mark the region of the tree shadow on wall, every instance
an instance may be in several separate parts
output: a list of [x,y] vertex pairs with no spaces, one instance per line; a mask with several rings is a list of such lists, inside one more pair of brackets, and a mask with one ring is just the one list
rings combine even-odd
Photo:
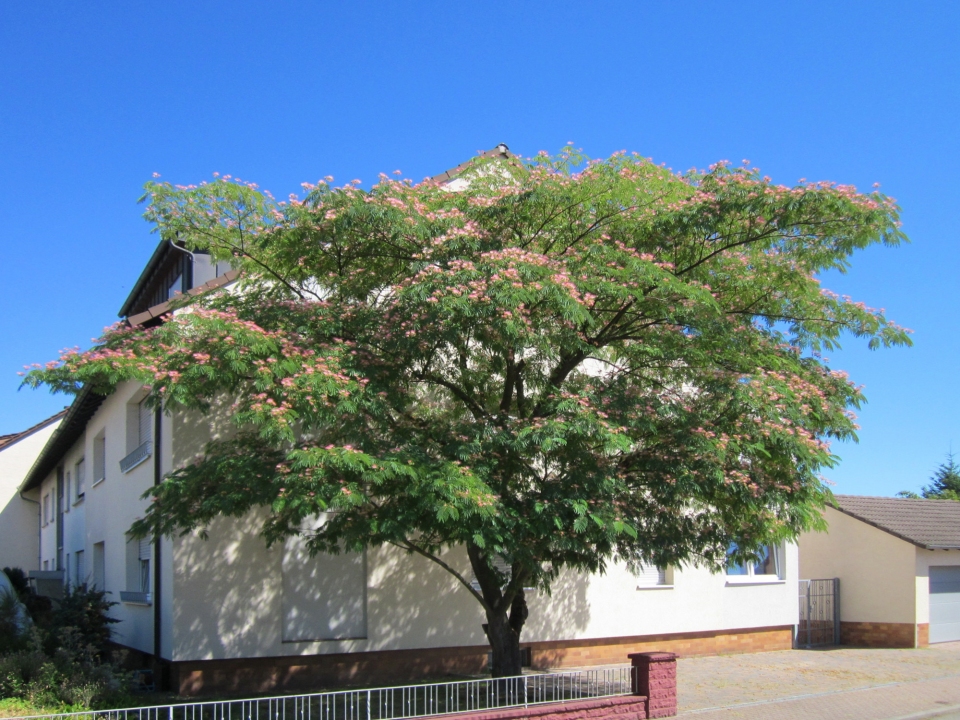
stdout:
[[[182,661],[181,689],[190,692],[264,692],[280,690],[314,690],[339,684],[381,684],[485,672],[488,647],[481,625],[486,621],[481,606],[453,576],[427,559],[390,547],[370,549],[365,555],[308,556],[295,538],[268,550],[259,534],[265,511],[254,511],[239,519],[221,518],[211,524],[207,541],[192,534],[174,541],[174,660]],[[523,638],[563,640],[576,637],[588,625],[590,614],[586,598],[589,578],[566,573],[558,579],[552,597],[530,592],[531,615]],[[174,463],[184,463],[200,452],[218,427],[230,435],[229,411],[225,404],[206,415],[182,414],[176,421]],[[473,577],[464,548],[452,548],[442,558],[467,578]],[[191,666],[191,661],[212,660]]]

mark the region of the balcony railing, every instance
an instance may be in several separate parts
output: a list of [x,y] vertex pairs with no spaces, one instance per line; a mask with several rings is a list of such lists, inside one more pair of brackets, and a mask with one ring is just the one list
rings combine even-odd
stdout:
[[139,465],[148,459],[152,454],[152,442],[146,441],[120,461],[119,465],[122,472],[126,473]]

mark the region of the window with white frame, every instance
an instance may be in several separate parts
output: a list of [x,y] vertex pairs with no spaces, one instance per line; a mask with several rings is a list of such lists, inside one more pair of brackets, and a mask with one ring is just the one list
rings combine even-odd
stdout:
[[[64,497],[66,501],[63,504],[63,512],[69,512],[71,504],[72,494],[72,484],[71,471],[67,470],[65,474],[65,492]],[[68,570],[69,566],[67,566]]]
[[93,451],[93,471],[94,473],[93,482],[94,486],[105,479],[106,461],[105,453],[106,445],[105,434],[102,432],[94,438]]
[[663,587],[671,585],[670,578],[668,578],[668,569],[665,567],[660,567],[652,565],[640,565],[636,571],[637,585],[638,589],[653,587]]
[[106,576],[105,547],[105,542],[101,542],[93,544],[93,575],[92,580],[93,588],[97,590],[106,590],[105,583]]
[[80,550],[75,553],[74,561],[75,569],[75,582],[78,587],[82,586],[86,583],[84,563],[84,550]]
[[[738,562],[731,559],[727,564],[726,572],[727,576],[780,578],[782,571],[782,554],[778,545],[770,544],[763,546],[756,551],[756,560]],[[728,557],[732,556],[737,550],[737,546],[733,543],[728,550]]]
[[74,466],[76,501],[84,498],[85,486],[85,459],[81,458]]
[[45,526],[49,523],[50,509],[50,494],[48,493],[43,496],[42,515],[42,525]]
[[127,548],[127,587],[128,591],[139,593],[150,593],[150,571],[152,551],[152,546],[150,538],[137,539],[128,537]]
[[147,403],[147,398],[145,397],[138,401],[129,403],[127,407],[127,445],[126,450],[128,454],[133,452],[151,440],[153,423],[152,412]]

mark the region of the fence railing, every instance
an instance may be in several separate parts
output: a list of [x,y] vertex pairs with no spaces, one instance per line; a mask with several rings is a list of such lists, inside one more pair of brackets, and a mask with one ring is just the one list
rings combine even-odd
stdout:
[[29,717],[69,720],[397,720],[472,711],[515,707],[631,694],[634,668],[628,666],[568,672],[536,674],[507,678],[494,678],[439,683],[236,700],[198,702],[124,709],[55,714]]

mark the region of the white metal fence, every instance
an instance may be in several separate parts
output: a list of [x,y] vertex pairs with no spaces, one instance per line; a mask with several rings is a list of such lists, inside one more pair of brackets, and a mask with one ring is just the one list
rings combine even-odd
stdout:
[[570,672],[535,674],[508,678],[486,679],[415,685],[236,700],[198,702],[136,708],[68,713],[29,717],[61,720],[397,720],[472,711],[524,706],[630,694],[634,669],[626,666]]

